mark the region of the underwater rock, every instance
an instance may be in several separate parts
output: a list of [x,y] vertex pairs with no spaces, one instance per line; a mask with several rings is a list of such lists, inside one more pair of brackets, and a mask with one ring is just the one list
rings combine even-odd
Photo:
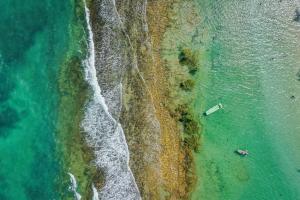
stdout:
[[300,81],[300,70],[299,70],[296,75],[297,76],[297,80]]
[[299,22],[300,22],[300,10],[298,7],[295,12],[295,14],[294,21]]

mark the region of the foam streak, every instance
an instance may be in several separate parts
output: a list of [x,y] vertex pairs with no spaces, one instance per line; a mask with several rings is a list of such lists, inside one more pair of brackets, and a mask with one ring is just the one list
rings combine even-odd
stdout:
[[69,177],[70,175],[70,180],[71,184],[70,189],[74,194],[74,196],[75,200],[79,200],[81,199],[81,195],[77,192],[77,186],[78,188],[77,183],[75,176],[71,173],[68,173]]
[[90,147],[94,149],[96,157],[95,163],[97,167],[101,169],[105,174],[105,185],[97,193],[97,189],[93,187],[94,196],[93,199],[129,200],[140,199],[140,194],[129,166],[129,153],[128,148],[123,130],[120,124],[112,116],[109,112],[108,106],[106,105],[105,100],[101,93],[101,89],[98,83],[95,64],[95,49],[93,39],[93,34],[90,21],[89,11],[85,3],[86,22],[87,22],[89,54],[88,58],[84,61],[86,78],[93,91],[93,95],[91,99],[87,104],[84,119],[82,123],[82,126],[86,134],[86,139]]

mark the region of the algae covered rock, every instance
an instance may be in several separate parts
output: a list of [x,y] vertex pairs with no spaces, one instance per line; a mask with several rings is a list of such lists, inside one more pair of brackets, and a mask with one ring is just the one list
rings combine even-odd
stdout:
[[188,66],[189,72],[192,74],[196,73],[198,70],[198,60],[196,52],[195,52],[188,48],[182,48],[181,50],[180,48],[180,53],[178,57],[179,61],[181,65],[185,65]]

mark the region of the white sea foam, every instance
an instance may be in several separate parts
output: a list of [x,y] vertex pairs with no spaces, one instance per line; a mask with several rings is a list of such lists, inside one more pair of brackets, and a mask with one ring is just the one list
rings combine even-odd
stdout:
[[94,185],[92,185],[93,195],[93,196],[92,200],[99,200],[99,197],[98,192]]
[[70,180],[71,184],[70,189],[74,194],[74,196],[75,200],[79,200],[81,199],[81,195],[77,192],[77,186],[78,188],[77,182],[75,176],[71,173],[69,171],[68,175],[70,176]]
[[85,4],[86,22],[87,22],[89,54],[88,58],[84,61],[86,78],[93,91],[93,95],[87,104],[84,119],[82,123],[82,126],[86,134],[86,139],[90,147],[94,149],[96,157],[95,163],[97,167],[104,171],[105,177],[105,184],[103,188],[98,188],[98,190],[93,186],[93,190],[94,194],[93,199],[130,200],[140,199],[140,194],[129,166],[129,153],[128,148],[123,130],[120,124],[113,117],[109,112],[109,109],[105,102],[105,100],[101,93],[99,82],[98,84],[97,73],[95,63],[95,45],[93,39],[93,34],[90,21],[89,10]]
[[105,101],[101,94],[101,90],[99,85],[98,84],[97,75],[96,77],[95,58],[95,47],[93,37],[93,32],[91,27],[90,18],[90,14],[89,10],[86,5],[86,3],[84,0],[85,4],[85,8],[86,20],[88,32],[88,36],[89,44],[88,43],[89,49],[89,54],[88,58],[84,61],[85,67],[85,78],[88,82],[92,88],[94,93],[94,98],[96,98],[96,101],[101,102],[102,105],[106,112],[108,113],[108,109],[105,103]]

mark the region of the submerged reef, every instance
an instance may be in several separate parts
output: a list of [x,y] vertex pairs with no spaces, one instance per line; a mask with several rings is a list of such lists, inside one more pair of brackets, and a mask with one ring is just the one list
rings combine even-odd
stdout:
[[69,31],[70,38],[69,41],[67,54],[60,68],[59,84],[60,100],[59,104],[60,110],[59,114],[58,135],[58,146],[62,155],[62,164],[64,169],[61,176],[64,177],[63,187],[60,192],[61,199],[74,199],[74,195],[72,191],[66,191],[66,189],[70,184],[68,173],[74,174],[74,177],[78,183],[79,187],[79,192],[83,199],[92,199],[92,185],[103,186],[104,180],[102,172],[98,170],[92,162],[95,158],[93,151],[86,143],[85,134],[82,129],[81,125],[84,115],[84,110],[86,102],[89,96],[89,90],[88,83],[85,81],[83,60],[86,59],[87,49],[85,32],[84,34],[85,20],[84,5],[82,1],[75,0],[73,9],[74,13]]
[[[84,77],[79,76],[74,70],[70,68],[78,79],[86,81],[84,85],[71,79],[71,84],[78,84],[85,93],[78,95],[84,98],[73,97],[80,100],[80,105],[84,104],[84,110],[77,114],[78,118],[82,120],[80,129],[74,131],[82,134],[77,143],[81,140],[83,145],[77,152],[89,151],[83,162],[88,163],[86,168],[74,172],[75,176],[82,182],[79,193],[85,198],[93,197],[103,199],[188,199],[196,181],[193,153],[199,150],[200,138],[200,125],[192,108],[193,100],[183,101],[183,96],[194,91],[196,87],[195,77],[198,71],[198,60],[196,51],[183,47],[177,61],[178,69],[186,72],[185,78],[173,84],[170,77],[174,71],[170,70],[162,55],[162,50],[165,33],[173,22],[172,17],[176,14],[175,5],[181,1],[162,0],[148,1],[144,0],[124,1],[92,0],[87,2],[87,6],[81,17],[85,17],[87,23],[83,23],[86,37],[86,51],[87,57],[79,57],[84,62],[78,63],[78,55],[70,56],[70,61],[67,66],[83,70]],[[173,91],[181,95],[180,101],[174,101],[172,95]],[[83,179],[81,175],[83,172],[89,181]]]

